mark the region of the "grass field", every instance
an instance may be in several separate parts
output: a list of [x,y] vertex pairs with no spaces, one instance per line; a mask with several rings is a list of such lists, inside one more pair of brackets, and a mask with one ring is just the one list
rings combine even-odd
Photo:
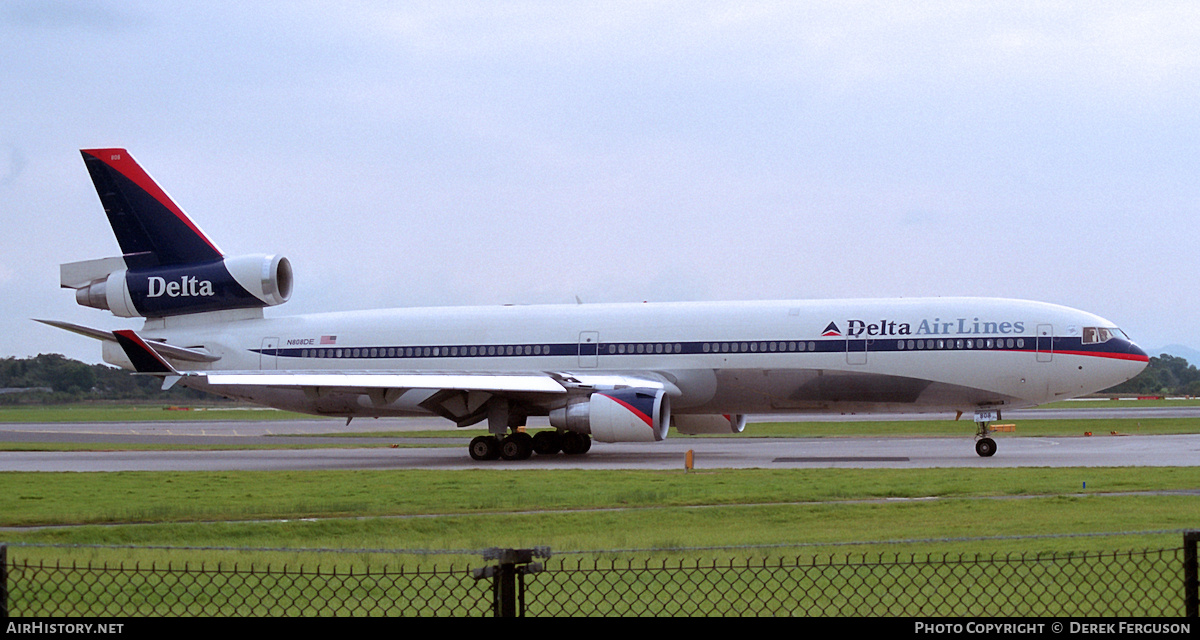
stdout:
[[[1090,550],[1177,543],[1176,533],[1091,538],[1091,534],[1175,530],[1200,526],[1200,497],[1158,492],[1200,489],[1200,468],[722,470],[699,472],[481,470],[431,471],[0,473],[0,527],[0,541],[81,545],[150,545],[208,547],[471,550],[497,546],[548,546],[559,549],[682,553],[682,549],[751,546],[749,553],[936,552]],[[753,434],[780,437],[824,437],[834,435],[961,435],[974,427],[966,421],[909,421],[886,423],[753,423]],[[1018,424],[1017,435],[1076,435],[1083,432],[1172,433],[1200,431],[1194,419],[1128,421],[1027,420]],[[195,419],[192,412],[111,408],[59,408],[40,415],[109,417],[135,414]],[[413,435],[443,436],[458,447],[472,432],[434,432]],[[61,556],[62,549],[25,548],[21,553]],[[65,553],[121,556],[124,550],[91,550]],[[1008,538],[1081,534],[1089,537]]]
[[[750,599],[817,607],[806,612],[859,612],[822,606],[860,601],[862,592],[879,589],[877,573],[855,581],[861,565],[895,578],[897,590],[946,591],[911,604],[882,605],[873,614],[960,616],[981,611],[961,601],[963,581],[974,581],[979,559],[1035,558],[1179,548],[1183,530],[1200,528],[1200,467],[1164,468],[764,469],[685,471],[516,470],[492,467],[465,471],[379,470],[231,472],[0,473],[0,540],[14,564],[48,562],[55,569],[25,572],[12,601],[18,615],[63,615],[55,601],[95,601],[96,611],[175,616],[184,610],[212,615],[332,615],[310,603],[316,597],[347,597],[347,603],[428,601],[452,609],[413,610],[406,615],[483,615],[489,592],[469,578],[454,587],[416,582],[383,595],[372,581],[355,588],[335,574],[411,570],[457,575],[491,564],[480,555],[483,549],[545,547],[555,556],[546,566],[659,566],[688,563],[797,567],[744,594]],[[1121,596],[1083,574],[1066,585],[1012,586],[1003,576],[993,586],[976,586],[969,595],[987,599],[992,615],[1080,615],[1089,611],[1128,611],[1155,616],[1183,609],[1165,576],[1179,573],[1173,565],[1154,573],[1133,559],[1122,568]],[[288,418],[279,411],[165,411],[160,407],[71,407],[0,412],[0,422],[255,419]],[[972,422],[934,421],[751,424],[743,437],[802,437],[969,434]],[[1200,432],[1197,419],[1020,421],[1016,435],[1144,434]],[[549,579],[578,597],[605,603],[604,615],[634,615],[633,605],[679,592],[655,582],[583,588],[581,573],[562,572],[538,582],[550,594]],[[245,600],[211,602],[202,587],[173,587],[211,579],[257,585],[242,589]],[[719,597],[729,585],[719,582],[687,589],[715,599],[694,611],[715,616],[741,612]],[[146,445],[0,443],[0,449],[133,449]],[[796,598],[789,580],[808,585],[808,567],[829,561],[848,568],[816,571],[816,594]],[[440,437],[456,448],[481,430],[394,432],[398,436]],[[59,566],[101,586],[64,589]],[[304,572],[307,587],[261,569]],[[951,573],[930,587],[926,560]],[[182,578],[152,570],[179,566],[203,568]],[[533,606],[550,607],[561,601],[545,594]],[[892,561],[916,563],[894,577]],[[1085,571],[1106,571],[1116,563],[1100,562]],[[1112,609],[1095,603],[1114,596],[1120,600]],[[738,585],[748,574],[736,570],[728,574]],[[610,598],[627,596],[631,602],[613,606]],[[278,596],[296,604],[266,605]],[[330,435],[339,435],[340,422],[331,421]],[[1021,571],[1050,570],[1034,563]],[[635,569],[621,576],[647,576]]]
[[[934,539],[1161,531],[1200,526],[1200,499],[1194,496],[1151,493],[1200,487],[1200,469],[1093,469],[911,470],[732,470],[697,473],[621,471],[385,471],[0,474],[0,511],[4,526],[85,525],[2,531],[4,541],[86,545],[154,545],[211,547],[474,550],[497,546],[547,546],[557,550],[638,550],[640,554],[711,547],[803,545],[747,552],[751,555],[893,552],[934,553],[1082,551],[1178,543],[1179,534],[1013,540],[938,542]],[[82,551],[88,557],[125,557],[125,551]],[[197,559],[215,561],[230,554],[204,551]],[[24,554],[61,556],[62,550],[22,550]],[[728,549],[716,553],[741,556],[745,552]]]
[[0,423],[115,422],[218,420],[274,420],[319,419],[307,415],[271,409],[236,405],[204,405],[192,406],[105,404],[54,405],[56,406],[0,406]]

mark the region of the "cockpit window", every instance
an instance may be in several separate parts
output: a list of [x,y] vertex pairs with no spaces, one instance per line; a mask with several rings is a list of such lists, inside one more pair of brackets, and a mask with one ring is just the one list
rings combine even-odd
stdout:
[[1082,344],[1095,344],[1102,343],[1114,338],[1118,338],[1125,335],[1119,328],[1091,327],[1084,327],[1082,334]]

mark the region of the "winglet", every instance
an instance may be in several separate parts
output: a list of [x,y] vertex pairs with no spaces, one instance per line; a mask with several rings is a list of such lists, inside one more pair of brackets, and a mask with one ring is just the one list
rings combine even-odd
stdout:
[[178,376],[182,375],[151,346],[132,330],[116,330],[112,332],[114,337],[134,366],[137,373],[144,373],[173,376]]

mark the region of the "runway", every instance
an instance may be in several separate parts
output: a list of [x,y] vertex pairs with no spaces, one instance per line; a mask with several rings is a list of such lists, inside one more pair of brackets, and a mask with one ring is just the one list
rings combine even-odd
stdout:
[[0,452],[0,471],[175,471],[388,469],[631,469],[650,470],[683,469],[687,450],[694,451],[694,470],[745,468],[918,468],[951,467],[974,468],[1136,466],[1195,466],[1200,463],[1200,435],[1072,438],[1007,437],[999,439],[999,451],[993,458],[981,458],[974,454],[972,438],[766,438],[680,439],[648,444],[597,443],[586,456],[536,456],[524,461],[475,462],[467,456],[465,440],[450,447],[422,448],[302,449],[169,451]]
[[[742,468],[952,468],[1141,466],[1197,466],[1200,462],[1200,435],[1039,437],[997,435],[998,453],[990,459],[975,455],[971,423],[965,423],[962,437],[884,437],[754,438],[752,423],[742,436],[719,438],[671,438],[657,443],[596,443],[586,456],[533,456],[530,460],[481,462],[471,460],[466,453],[467,437],[412,438],[400,436],[343,438],[314,436],[328,433],[449,429],[446,422],[433,419],[362,421],[346,426],[340,421],[315,419],[294,421],[0,424],[0,442],[47,442],[133,444],[142,443],[228,446],[272,446],[315,445],[319,448],[161,451],[0,451],[0,471],[193,471],[358,469],[625,469],[658,470],[683,469],[687,452],[692,450],[695,470]],[[1200,407],[1079,410],[1087,417],[1105,418],[1200,417]],[[1012,419],[1077,418],[1076,410],[1051,409],[1013,412]],[[897,416],[840,416],[840,418],[882,420]],[[796,416],[755,417],[757,421],[793,420]],[[346,444],[375,445],[367,448],[326,448]]]

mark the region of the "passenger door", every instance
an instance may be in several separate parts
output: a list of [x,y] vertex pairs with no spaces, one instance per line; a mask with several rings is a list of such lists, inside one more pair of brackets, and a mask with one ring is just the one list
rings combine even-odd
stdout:
[[578,350],[579,366],[585,368],[594,368],[598,367],[599,344],[599,335],[597,331],[584,331],[579,334]]

